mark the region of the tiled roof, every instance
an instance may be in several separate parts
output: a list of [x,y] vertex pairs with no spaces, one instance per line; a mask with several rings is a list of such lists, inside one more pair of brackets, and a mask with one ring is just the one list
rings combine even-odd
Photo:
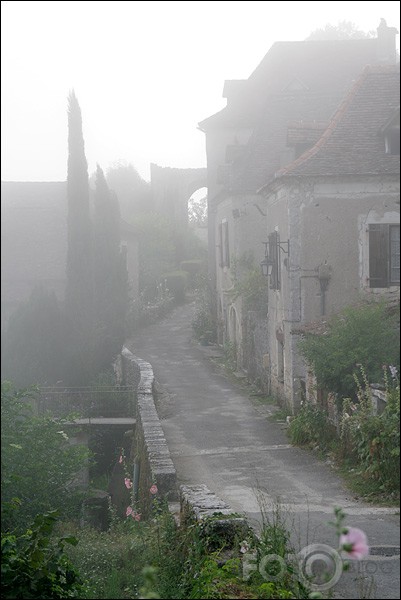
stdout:
[[[294,146],[287,137],[289,125],[294,122],[329,122],[341,102],[367,65],[377,63],[378,40],[374,38],[360,40],[286,42],[276,42],[259,65],[247,80],[240,85],[226,86],[228,101],[227,107],[198,124],[204,131],[229,128],[233,130],[250,127],[253,131],[242,157],[232,164],[229,189],[239,192],[255,192],[270,180],[281,167],[293,161],[294,154],[289,146]],[[317,136],[309,142],[315,143]]]
[[226,82],[224,92],[228,99],[227,107],[200,122],[199,127],[205,131],[217,127],[248,125],[255,122],[262,111],[268,96],[291,91],[291,85],[295,80],[300,88],[314,92],[318,90],[328,92],[333,89],[338,90],[341,98],[356,76],[367,64],[377,62],[377,38],[361,40],[282,42],[275,42],[248,80],[236,82]]
[[399,155],[386,154],[382,129],[383,125],[391,119],[400,104],[400,77],[399,66],[372,66],[365,68],[362,74],[338,109],[325,132],[318,142],[295,161],[276,173],[276,178],[283,175],[378,174],[401,172]]
[[301,120],[297,122],[289,123],[287,130],[287,146],[295,146],[298,144],[313,144],[318,141],[328,126],[327,122],[312,121],[310,122]]

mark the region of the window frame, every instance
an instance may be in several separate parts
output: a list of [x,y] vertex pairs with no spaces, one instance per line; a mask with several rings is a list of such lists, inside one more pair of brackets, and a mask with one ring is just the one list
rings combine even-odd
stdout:
[[380,288],[382,289],[394,286],[400,286],[400,279],[393,279],[392,272],[399,267],[393,265],[398,254],[399,258],[399,248],[397,255],[393,247],[398,241],[398,249],[399,247],[399,238],[394,240],[393,235],[394,230],[400,232],[400,225],[396,223],[370,223],[368,227],[369,276],[369,289],[375,289]]

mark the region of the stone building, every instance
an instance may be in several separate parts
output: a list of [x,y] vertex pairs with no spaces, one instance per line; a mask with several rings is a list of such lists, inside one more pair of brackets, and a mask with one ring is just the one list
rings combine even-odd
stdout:
[[41,284],[48,290],[53,290],[60,301],[64,299],[67,246],[67,203],[65,182],[1,182],[1,324],[3,329],[9,317],[19,304],[28,300],[32,290],[36,285]]
[[178,168],[164,167],[151,163],[150,167],[151,171],[151,181],[152,203],[153,210],[160,214],[167,216],[174,222],[177,227],[186,227],[188,224],[188,202],[193,193],[201,188],[206,187],[207,181],[207,172],[206,168],[190,168],[184,169]]
[[268,310],[269,368],[271,389],[295,411],[306,392],[308,377],[297,347],[300,333],[306,325],[367,297],[400,298],[400,161],[399,129],[400,75],[398,66],[373,66],[366,68],[338,109],[325,132],[315,145],[287,167],[280,169],[260,191],[267,201],[268,245],[268,265],[271,270]]
[[253,377],[259,379],[266,388],[270,390],[270,345],[267,316],[268,306],[263,317],[246,314],[241,295],[232,294],[238,274],[237,266],[247,257],[249,265],[251,256],[257,266],[264,257],[264,243],[268,245],[271,228],[265,196],[259,191],[280,169],[290,164],[318,142],[339,105],[368,64],[394,64],[396,59],[395,38],[397,31],[382,22],[378,29],[378,37],[370,39],[332,41],[278,42],[274,44],[259,65],[247,80],[225,82],[223,96],[227,98],[227,107],[199,123],[200,129],[205,132],[208,178],[209,259],[209,269],[216,293],[220,343],[232,342],[237,350],[237,366],[251,372]]

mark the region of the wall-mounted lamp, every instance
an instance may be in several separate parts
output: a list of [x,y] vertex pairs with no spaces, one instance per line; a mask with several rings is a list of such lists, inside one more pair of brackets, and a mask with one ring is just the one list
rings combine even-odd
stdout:
[[274,262],[268,255],[268,246],[269,242],[262,242],[265,246],[265,255],[264,259],[260,262],[260,264],[262,275],[267,276],[265,277],[271,276],[274,263]]
[[[270,288],[272,289],[279,290],[281,286],[281,269],[280,250],[284,252],[289,258],[290,250],[290,243],[288,239],[286,242],[280,242],[279,234],[276,230],[269,234],[267,242],[263,242],[265,246],[265,257],[261,264],[262,273],[270,278]],[[288,257],[284,261],[288,270]]]
[[262,242],[265,246],[265,256],[260,264],[263,276],[271,276],[274,268],[277,272],[277,276],[274,285],[279,285],[280,250],[289,256],[290,252],[290,241],[282,242],[280,240],[277,232],[273,232],[269,237],[268,242]]
[[[277,241],[277,245],[283,252],[289,256],[290,252],[290,241],[288,240],[285,242],[281,242],[278,237]],[[287,250],[286,250],[281,246],[283,246],[285,245],[287,246]]]

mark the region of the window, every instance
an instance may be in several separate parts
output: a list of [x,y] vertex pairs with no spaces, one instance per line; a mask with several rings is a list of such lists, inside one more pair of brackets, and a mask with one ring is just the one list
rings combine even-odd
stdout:
[[400,226],[389,224],[373,224],[369,226],[369,284],[371,288],[384,288],[393,285],[400,285]]
[[388,130],[385,136],[385,150],[386,154],[395,155],[400,155],[400,129],[395,127]]
[[385,149],[386,154],[391,155],[400,155],[400,108],[398,107],[397,109],[387,121],[380,129],[380,134],[384,137]]

